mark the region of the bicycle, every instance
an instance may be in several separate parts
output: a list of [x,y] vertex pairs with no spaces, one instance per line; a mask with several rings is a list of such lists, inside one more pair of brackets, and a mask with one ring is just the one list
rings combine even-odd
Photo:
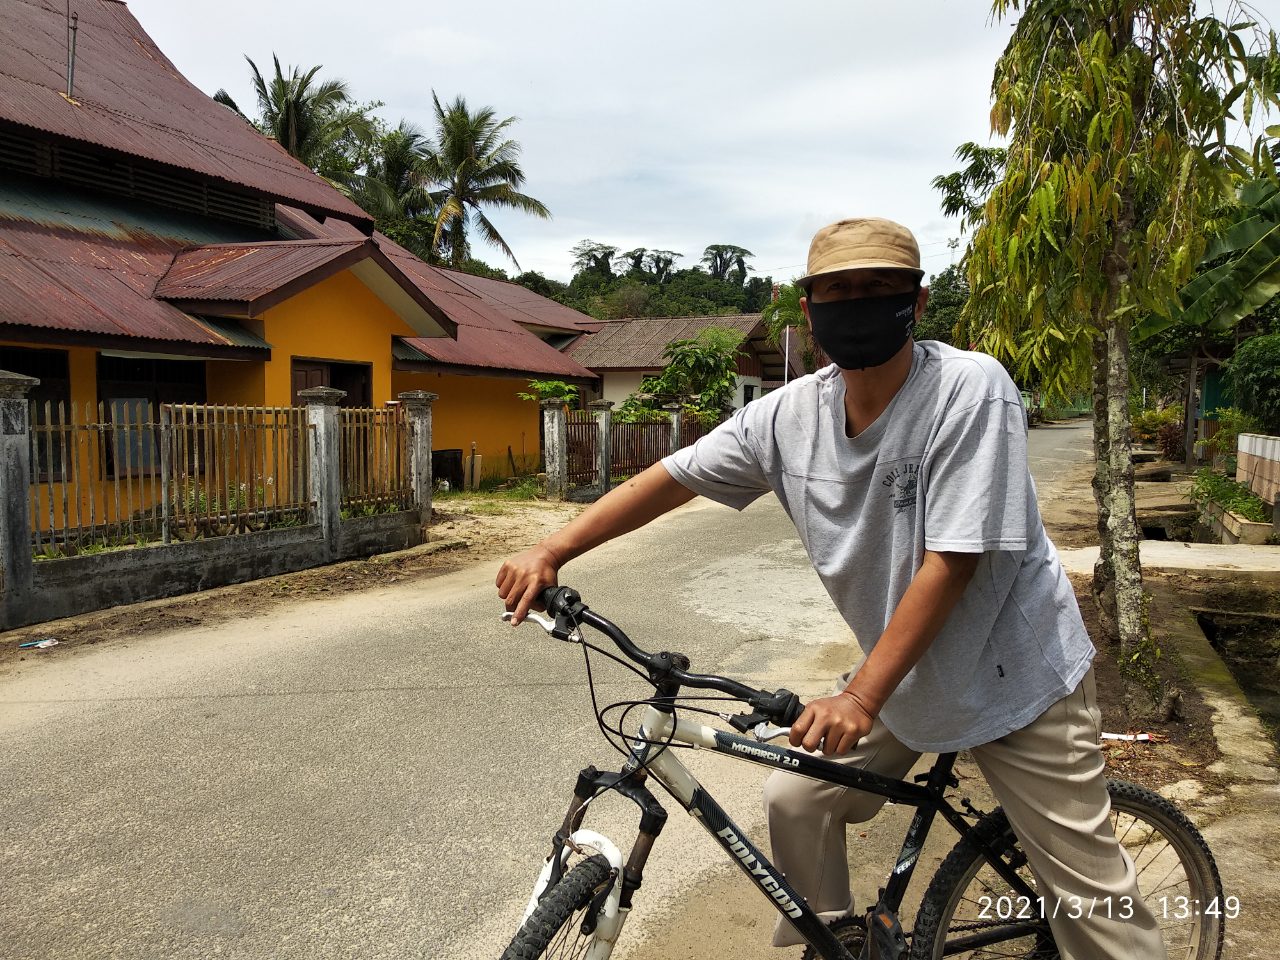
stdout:
[[[602,959],[610,955],[641,886],[645,864],[668,816],[646,784],[651,776],[700,823],[810,944],[804,958],[850,960],[854,957],[923,960],[947,956],[1052,958],[1058,956],[1048,922],[1050,903],[1041,899],[1017,841],[1000,807],[984,813],[963,797],[957,810],[945,792],[960,785],[952,770],[957,754],[940,754],[930,770],[908,783],[767,743],[786,734],[803,709],[798,697],[784,688],[769,694],[724,677],[689,673],[689,658],[674,652],[649,653],[639,648],[614,624],[588,609],[574,589],[561,587],[544,590],[538,599],[552,617],[529,614],[552,637],[583,646],[594,708],[602,733],[622,736],[626,762],[617,774],[583,769],[517,932],[501,960],[533,960],[540,957]],[[675,755],[674,747],[700,747],[750,762],[873,793],[917,808],[890,876],[867,916],[825,925]],[[1227,920],[1239,915],[1239,899],[1224,896],[1216,864],[1201,834],[1172,803],[1137,784],[1108,780],[1116,835],[1135,863],[1144,897],[1160,922],[1170,957],[1219,960]],[[585,639],[583,626],[606,636],[655,688],[654,697],[600,708],[596,701],[589,651],[593,650],[629,667],[627,662]],[[935,816],[940,814],[961,836],[937,870],[921,901],[913,932],[903,931],[897,914]],[[610,790],[632,801],[640,810],[639,830],[626,860],[611,839],[581,826],[592,801]],[[716,691],[752,709],[731,715],[688,705],[681,688]],[[624,733],[625,712],[614,729],[604,719],[613,708],[642,710],[637,734]],[[720,716],[744,736],[678,717],[686,709]],[[1106,904],[1123,920],[1123,905]]]

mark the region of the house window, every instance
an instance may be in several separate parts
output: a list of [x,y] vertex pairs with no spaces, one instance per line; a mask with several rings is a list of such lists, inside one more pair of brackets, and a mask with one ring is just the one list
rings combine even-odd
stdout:
[[744,393],[743,396],[744,406],[755,398],[755,394],[756,386],[753,384],[746,384],[743,388]]
[[109,406],[117,399],[154,404],[173,403],[202,404],[206,402],[205,361],[126,357],[98,354],[98,396],[100,401]]

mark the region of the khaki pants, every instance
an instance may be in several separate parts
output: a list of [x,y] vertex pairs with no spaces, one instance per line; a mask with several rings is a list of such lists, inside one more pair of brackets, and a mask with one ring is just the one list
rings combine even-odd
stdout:
[[[1109,821],[1110,808],[1099,741],[1100,721],[1092,669],[1075,689],[1026,727],[970,751],[1010,821],[1048,903],[1077,896],[1086,904],[1110,897],[1113,905],[1125,896],[1133,898],[1134,916],[1128,920],[1098,915],[1073,921],[1061,916],[1050,923],[1061,955],[1068,960],[1095,960],[1108,957],[1129,960],[1165,960],[1166,952],[1154,917],[1141,902],[1132,861],[1116,840]],[[815,911],[830,921],[852,911],[844,825],[870,820],[885,802],[882,797],[777,771],[767,779],[763,792],[774,862]],[[901,780],[919,758],[877,721],[871,733],[839,761]],[[792,925],[780,916],[772,943],[781,947],[804,942]]]

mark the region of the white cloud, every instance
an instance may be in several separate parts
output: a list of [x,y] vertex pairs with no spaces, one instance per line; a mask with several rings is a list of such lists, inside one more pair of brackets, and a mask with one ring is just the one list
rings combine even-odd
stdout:
[[[224,85],[244,108],[252,102],[242,53],[267,66],[274,50],[284,63],[324,64],[323,74],[346,78],[359,100],[383,100],[383,116],[431,128],[431,91],[521,118],[512,135],[523,144],[528,192],[548,205],[556,218],[548,222],[501,211],[491,216],[525,267],[568,280],[571,245],[586,237],[628,248],[639,245],[680,250],[691,264],[709,243],[736,243],[756,252],[755,264],[782,280],[798,274],[814,229],[843,216],[867,212],[897,218],[917,231],[930,272],[948,263],[946,241],[958,228],[941,216],[931,178],[954,169],[953,149],[965,140],[988,141],[990,75],[1011,27],[989,24],[990,0],[797,0],[789,5],[761,0],[652,0],[644,4],[615,4],[589,0],[491,0],[478,15],[475,7],[429,0],[365,0],[357,9],[336,0],[230,0],[200,5],[157,0],[130,0],[131,11],[184,73],[208,93]],[[499,253],[477,246],[478,255],[501,264]],[[1280,0],[1266,0],[1262,13],[1280,12]]]

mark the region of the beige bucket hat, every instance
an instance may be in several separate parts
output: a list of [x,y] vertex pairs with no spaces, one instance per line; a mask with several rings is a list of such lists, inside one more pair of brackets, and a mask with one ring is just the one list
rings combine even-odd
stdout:
[[923,277],[918,245],[911,231],[896,222],[881,218],[848,218],[823,227],[815,234],[809,250],[806,276],[797,281],[806,294],[816,276],[847,270],[880,268],[909,270],[919,278]]

